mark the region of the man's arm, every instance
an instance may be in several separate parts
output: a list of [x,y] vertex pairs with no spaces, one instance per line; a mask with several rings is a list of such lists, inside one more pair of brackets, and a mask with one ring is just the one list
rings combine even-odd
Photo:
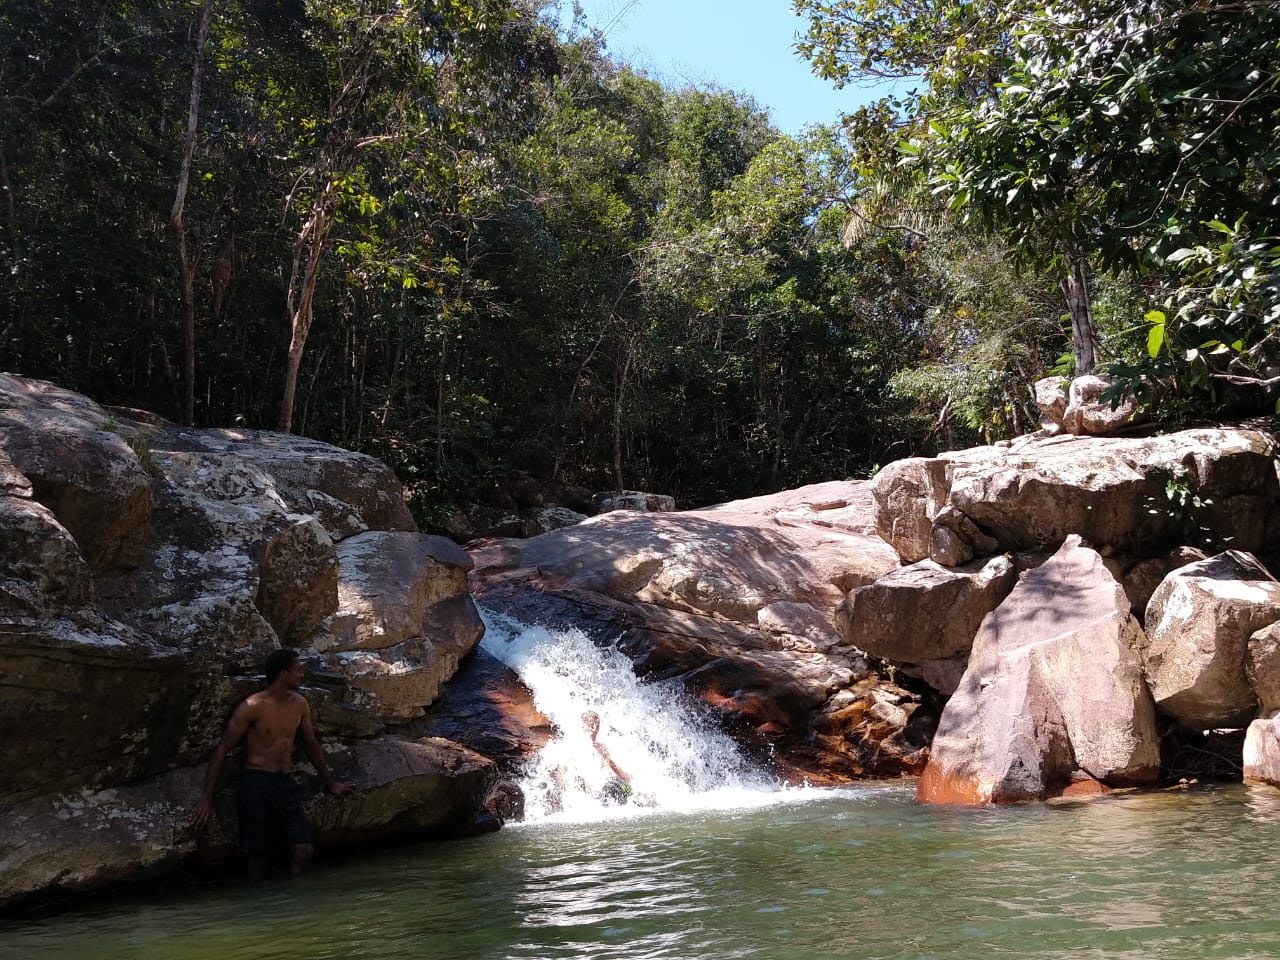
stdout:
[[598,752],[616,776],[625,783],[629,783],[631,778],[612,758],[603,744],[597,741],[593,741]]
[[254,709],[247,699],[236,708],[208,765],[202,794],[190,818],[191,825],[197,829],[202,829],[212,816],[212,803],[223,764],[227,755],[243,738],[254,718]]
[[344,781],[335,780],[327,765],[323,751],[317,739],[311,719],[309,704],[302,697],[303,707],[300,729],[304,751],[323,780],[329,792],[339,797],[351,789],[352,785]]

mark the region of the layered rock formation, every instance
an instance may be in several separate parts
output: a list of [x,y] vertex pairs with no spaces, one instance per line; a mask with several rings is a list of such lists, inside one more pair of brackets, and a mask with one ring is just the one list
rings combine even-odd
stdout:
[[[465,588],[469,559],[449,541],[416,533],[399,484],[388,468],[374,459],[302,438],[256,431],[182,429],[150,417],[136,420],[46,383],[0,375],[0,671],[6,691],[0,705],[1,900],[171,867],[195,855],[198,839],[185,828],[199,776],[233,705],[258,686],[263,656],[284,643],[297,646],[307,666],[315,721],[340,772],[369,788],[341,800],[314,800],[321,840],[352,839],[470,821],[495,775],[493,764],[454,744],[405,740],[403,723],[418,719],[484,629]],[[232,805],[224,801],[220,835],[233,835]]]
[[642,675],[683,680],[740,739],[770,751],[788,776],[817,780],[914,770],[929,729],[925,712],[910,726],[920,698],[878,677],[860,651],[843,646],[834,617],[851,589],[869,584],[898,567],[897,555],[874,534],[869,485],[842,481],[683,513],[612,512],[532,539],[496,541],[473,549],[472,590],[490,604],[528,616],[555,600],[561,617],[598,624],[602,636],[614,637]]
[[[1160,767],[1150,718],[1159,712],[1174,744],[1195,738],[1198,731],[1245,725],[1262,710],[1280,708],[1276,623],[1280,618],[1275,580],[1250,551],[1269,548],[1280,515],[1275,439],[1258,428],[1208,427],[1146,437],[1092,435],[1134,425],[1133,409],[1100,402],[1105,383],[1037,384],[1038,400],[1053,430],[1010,442],[889,464],[873,482],[876,529],[907,565],[850,594],[837,620],[845,640],[954,695],[947,705],[919,792],[923,800],[974,803],[1041,798],[1060,792],[1150,781]],[[1280,784],[1280,768],[1263,770],[1269,753],[1256,748],[1250,777]],[[1011,567],[1025,571],[1018,587],[994,572]],[[1101,718],[1101,726],[1085,729],[1084,717]],[[1098,756],[1100,739],[1115,756]]]
[[1074,532],[1103,552],[1145,556],[1186,542],[1188,536],[1208,537],[1238,550],[1263,550],[1280,489],[1275,468],[1275,440],[1260,431],[1235,428],[1204,428],[1151,437],[1026,437],[1004,444],[899,461],[885,467],[875,480],[876,528],[908,564],[931,557],[947,566],[1009,550],[1054,549]]

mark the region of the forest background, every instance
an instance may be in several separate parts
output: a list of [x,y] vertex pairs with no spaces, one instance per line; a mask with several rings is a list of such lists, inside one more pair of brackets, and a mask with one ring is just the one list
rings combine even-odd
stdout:
[[789,137],[748,97],[721,89],[667,86],[609,57],[602,35],[534,0],[0,0],[0,369],[53,380],[110,404],[154,410],[181,423],[287,429],[375,454],[397,468],[424,528],[441,530],[479,503],[503,510],[557,487],[662,490],[690,505],[871,472],[888,459],[1025,433],[1038,423],[1030,384],[1047,373],[1106,373],[1166,422],[1274,411],[1280,374],[1280,4],[1273,1],[1076,3],[793,0],[808,27],[796,47],[833,84],[889,78],[908,91]]

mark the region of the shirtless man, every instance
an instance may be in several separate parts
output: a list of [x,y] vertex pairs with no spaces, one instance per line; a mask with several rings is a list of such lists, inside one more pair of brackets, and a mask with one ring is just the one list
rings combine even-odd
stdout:
[[330,772],[312,726],[309,704],[297,691],[303,680],[303,668],[294,649],[279,649],[268,655],[265,669],[268,688],[243,700],[234,712],[208,766],[203,791],[189,822],[197,829],[202,829],[212,816],[212,804],[222,766],[228,753],[243,739],[245,743],[244,764],[239,790],[240,847],[249,858],[250,877],[258,880],[264,876],[269,852],[282,837],[287,838],[291,849],[291,868],[294,875],[305,872],[313,852],[310,830],[303,811],[301,789],[291,774],[295,735],[301,731],[304,750],[332,794],[341,797],[352,785],[336,780]]
[[593,711],[588,711],[583,714],[582,721],[591,743],[601,759],[614,774],[617,782],[628,789],[631,778],[613,759],[605,747],[598,739],[600,727],[600,717]]
[[[584,728],[600,761],[614,774],[599,792],[598,798],[614,804],[626,803],[631,794],[630,777],[613,759],[604,745],[598,738],[600,727],[600,716],[593,711],[586,711],[581,718]],[[558,766],[551,772],[548,796],[548,806],[551,812],[562,810],[562,801],[567,779],[567,772],[564,767]],[[579,789],[585,793],[592,793],[591,789],[583,778],[579,777],[575,779]]]

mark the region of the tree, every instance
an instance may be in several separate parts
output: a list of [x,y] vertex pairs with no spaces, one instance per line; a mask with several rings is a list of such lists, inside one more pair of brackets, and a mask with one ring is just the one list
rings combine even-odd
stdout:
[[[1280,188],[1273,174],[1280,149],[1280,10],[1270,3],[1110,3],[1098,5],[1049,4],[1018,27],[1012,54],[996,96],[974,108],[957,111],[914,141],[911,152],[924,159],[936,189],[1006,232],[1019,247],[1043,258],[1047,250],[1062,256],[1069,297],[1079,296],[1085,285],[1072,277],[1078,264],[1090,256],[1109,269],[1166,270],[1171,266],[1208,265],[1210,248],[1218,252],[1228,278],[1238,263],[1242,284],[1260,270],[1269,238],[1280,234]],[[1206,278],[1200,273],[1173,296],[1179,319],[1197,330],[1186,347],[1197,361],[1205,349],[1245,358],[1268,334],[1274,303],[1265,288],[1240,301],[1241,310],[1216,314],[1194,289]],[[1167,343],[1162,321],[1150,335],[1154,353]],[[1213,279],[1209,299],[1230,297]],[[1262,260],[1251,238],[1262,240]]]
[[[856,78],[924,80],[924,89],[908,97],[904,105],[910,112],[903,135],[917,143],[930,141],[954,126],[957,118],[978,114],[988,105],[1009,68],[1024,21],[1035,13],[1038,5],[1019,0],[1010,3],[895,0],[795,0],[795,10],[809,19],[809,29],[797,48],[812,61],[816,72],[842,85]],[[1092,317],[1087,246],[1076,242],[1075,209],[1066,202],[1039,210],[1034,245],[1023,234],[1011,245],[1015,251],[1058,273],[1072,328],[1076,373],[1091,373],[1097,359],[1098,341]],[[948,189],[947,174],[924,176],[934,182],[907,182],[882,161],[878,174],[866,178],[869,189],[849,211],[854,236],[875,219],[886,198],[901,209],[903,201],[933,188],[932,196]],[[979,191],[957,189],[950,194],[955,211],[963,218],[979,214],[990,231],[1010,226],[1000,215],[1004,208]],[[858,125],[865,130],[868,119],[864,110]],[[872,113],[883,119],[886,107]]]
[[189,100],[188,117],[180,170],[169,220],[176,244],[184,317],[184,384],[183,423],[190,426],[194,421],[195,369],[195,276],[188,249],[184,211],[197,136],[205,53],[213,12],[213,0],[204,0],[196,41]]

